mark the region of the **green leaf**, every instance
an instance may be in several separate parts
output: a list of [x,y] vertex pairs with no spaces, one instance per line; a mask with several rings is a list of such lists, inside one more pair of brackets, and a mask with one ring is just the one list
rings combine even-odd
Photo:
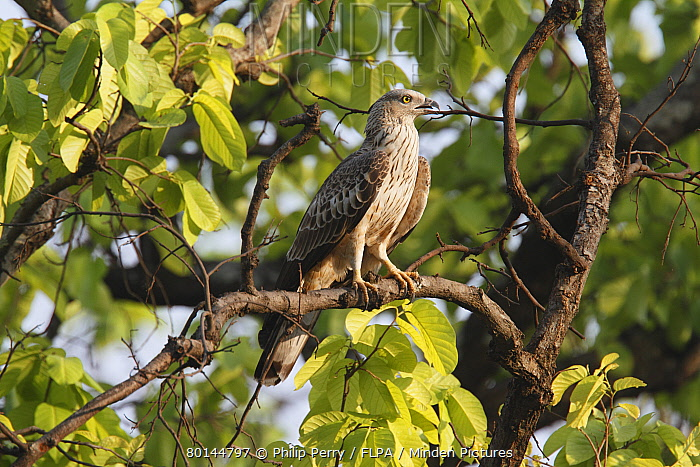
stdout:
[[371,320],[372,319],[385,310],[379,309],[370,311],[366,311],[358,309],[351,309],[348,313],[345,320],[345,325],[348,332],[352,338],[352,343],[357,343]]
[[302,425],[300,429],[300,441],[306,446],[312,446],[321,443],[325,445],[334,445],[345,437],[358,423],[349,415],[345,413],[336,411],[332,411],[315,415],[306,420]]
[[61,407],[57,407],[44,402],[42,402],[37,407],[35,411],[35,424],[47,430],[51,429],[67,418],[73,413],[71,411]]
[[184,237],[186,241],[189,245],[194,245],[198,239],[202,229],[193,221],[190,215],[189,210],[185,209],[183,213],[182,220],[182,232]]
[[680,459],[684,454],[683,448],[687,439],[680,430],[664,423],[660,423],[657,429],[657,433],[667,447],[676,457],[676,459]]
[[157,112],[145,122],[140,122],[140,125],[147,128],[166,128],[175,127],[183,124],[186,119],[186,114],[184,110],[176,108],[167,108]]
[[245,35],[241,29],[229,23],[219,22],[213,29],[212,37],[220,45],[230,45],[234,48],[242,47],[245,43]]
[[624,377],[617,380],[613,383],[613,388],[615,392],[630,388],[645,387],[646,383],[639,379],[634,377]]
[[[454,329],[442,312],[430,300],[418,300],[411,305],[410,309],[401,314],[398,321],[399,327],[412,338],[414,342],[423,352],[427,360],[431,364],[442,374],[450,374],[456,366],[458,358],[456,346],[456,339]],[[408,321],[412,327],[407,324],[404,320]]]
[[47,358],[49,377],[59,384],[70,385],[78,383],[83,378],[84,372],[81,361],[75,357],[70,357],[68,358],[57,355],[49,355]]
[[575,433],[577,433],[577,430],[567,425],[564,425],[553,432],[548,438],[543,447],[543,451],[544,455],[548,457],[552,455],[559,449],[565,446],[568,439],[571,436]]
[[[406,376],[413,377],[410,385],[406,387],[401,386],[400,387],[427,406],[434,405],[438,402],[445,399],[447,395],[453,393],[460,385],[459,381],[452,375],[443,375],[434,368],[423,362],[418,362],[412,372],[407,374],[401,373],[402,377]],[[401,385],[404,378],[396,380],[398,386]]]
[[[445,401],[440,401],[438,404],[438,410],[440,415],[440,419],[437,426],[439,441],[438,446],[440,450],[448,450],[456,441],[455,433],[451,425],[452,420],[446,406]],[[460,442],[464,442],[461,439]]]
[[163,211],[167,217],[171,217],[183,210],[185,206],[183,194],[180,186],[176,183],[168,180],[160,179],[154,191],[153,198],[155,202]]
[[654,459],[639,458],[635,458],[628,461],[625,465],[628,467],[662,467],[665,465],[661,461]]
[[[81,157],[89,141],[88,135],[84,131],[73,126],[68,123],[61,124],[60,151],[61,158],[67,168],[72,172],[76,172]],[[82,115],[76,120],[93,133],[102,121],[102,111],[99,109],[94,109]]]
[[8,123],[8,127],[15,137],[27,143],[31,143],[38,135],[42,128],[44,119],[44,113],[41,98],[37,95],[27,93],[25,101],[25,112],[22,116],[9,119]]
[[83,29],[74,37],[67,49],[61,69],[58,81],[61,87],[64,92],[70,91],[71,96],[76,100],[80,100],[85,90],[86,84],[92,75],[92,71],[99,51],[98,41],[94,30],[90,29]]
[[639,418],[640,414],[640,408],[634,404],[624,403],[617,404],[627,411],[631,416],[635,418]]
[[67,134],[62,139],[60,149],[61,159],[68,170],[74,173],[78,170],[78,164],[85,148],[87,147],[88,139],[87,135],[72,128],[67,128]]
[[484,439],[486,435],[487,423],[487,419],[480,401],[470,392],[462,388],[457,388],[453,393],[447,396],[446,403],[449,415],[455,427],[458,434],[462,437],[462,441],[471,441],[475,438]]
[[588,369],[580,365],[575,365],[561,371],[555,378],[552,383],[552,389],[554,396],[552,401],[552,405],[557,405],[561,400],[566,390],[572,385],[577,383],[587,376],[589,375]]
[[27,164],[27,156],[30,150],[30,146],[15,138],[10,146],[7,154],[7,158],[5,174],[4,192],[3,197],[8,205],[24,198],[29,192],[33,185],[33,170]]
[[5,90],[15,118],[21,118],[27,111],[29,95],[26,84],[20,79],[16,77],[5,77]]
[[137,111],[150,108],[153,103],[153,96],[151,92],[151,80],[157,78],[147,72],[146,67],[153,64],[148,63],[153,60],[148,56],[147,51],[140,45],[131,40],[129,44],[130,53],[124,67],[118,72],[117,81],[120,91],[124,97],[133,105],[138,107]]
[[359,374],[360,385],[362,389],[362,396],[364,408],[372,415],[381,415],[386,418],[395,419],[399,414],[395,402],[385,382],[380,380],[375,376],[365,371],[360,371]]
[[392,370],[406,372],[414,371],[417,361],[415,353],[407,337],[392,326],[382,325],[373,325],[365,328],[358,342],[354,346],[357,351],[367,356],[372,355],[371,359],[379,359],[385,362]]
[[58,79],[61,69],[61,65],[51,62],[41,72],[39,88],[41,92],[45,92],[48,98],[47,107],[48,116],[52,125],[57,126],[64,122],[65,116],[72,110],[76,108],[78,104],[77,100],[73,99],[70,93],[63,90],[60,85]]
[[337,335],[332,335],[324,339],[315,351],[295,376],[294,380],[296,389],[300,389],[310,378],[320,371],[327,361],[337,359],[338,356],[344,357],[347,351],[345,347],[347,343],[347,339],[343,336]]
[[595,371],[594,374],[597,375],[602,371],[606,372],[618,367],[618,365],[613,363],[619,358],[619,354],[613,352],[613,353],[608,354],[602,358],[600,368]]
[[578,464],[594,457],[595,456],[595,452],[588,440],[580,431],[574,432],[567,438],[565,446],[566,450],[565,456],[567,461],[571,464]]
[[608,455],[606,463],[607,467],[626,467],[632,459],[634,459],[638,454],[634,450],[628,449],[619,449],[612,452]]
[[48,134],[43,128],[32,141],[30,144],[32,150],[36,156],[39,165],[46,163],[48,160],[49,142],[50,142]]
[[247,152],[245,140],[242,132],[230,109],[219,100],[199,91],[194,98],[193,112],[201,130],[201,140],[204,151],[213,161],[232,170],[238,171],[242,166]]
[[167,172],[167,166],[164,158],[157,156],[148,156],[138,161],[141,163],[135,164],[130,164],[123,173],[124,177],[122,184],[125,189],[132,189],[133,185],[139,185],[150,178],[153,174],[162,174]]
[[364,467],[385,466],[392,465],[392,458],[394,458],[394,452],[398,452],[395,438],[391,430],[384,428],[378,429],[369,431],[366,437],[366,440],[363,447],[370,450],[366,452],[376,453],[376,456],[365,455],[360,458],[359,466]]
[[98,26],[99,32],[100,45],[106,60],[116,71],[121,70],[128,60],[129,54],[129,32],[125,22],[118,18],[114,18],[106,20],[97,17],[96,21]]
[[630,417],[618,417],[614,418],[610,424],[614,441],[620,447],[638,435],[638,428]]
[[400,417],[407,419],[410,419],[411,417],[405,394],[395,383],[390,380],[386,380],[384,383],[390,394]]
[[[2,378],[0,378],[0,397],[4,397],[27,378],[32,378],[36,373],[39,366],[40,358],[42,350],[37,344],[26,349],[15,352]],[[7,352],[0,355],[0,359],[3,363],[7,362],[9,356]]]
[[424,465],[426,459],[412,458],[404,454],[411,452],[411,449],[415,450],[428,448],[428,445],[421,440],[417,428],[408,421],[402,418],[398,418],[388,422],[388,426],[391,431],[396,443],[396,449],[400,452],[403,450],[404,455],[399,456],[396,454],[395,460],[398,460],[399,465],[407,467],[417,465]]
[[213,231],[218,227],[221,221],[221,215],[218,206],[209,193],[194,176],[184,170],[179,170],[173,174],[181,188],[185,203],[185,212],[195,225],[204,230]]
[[589,417],[595,406],[602,398],[605,394],[607,389],[605,380],[603,376],[599,376],[591,375],[581,380],[576,386],[571,395],[571,399],[569,413],[567,417],[567,424],[575,428],[585,428],[588,422]]
[[100,35],[100,42],[105,58],[109,64],[117,70],[120,70],[125,64],[129,56],[129,41],[134,39],[135,30],[134,23],[134,13],[133,9],[123,4],[117,3],[107,3],[99,8],[96,14],[96,20]]

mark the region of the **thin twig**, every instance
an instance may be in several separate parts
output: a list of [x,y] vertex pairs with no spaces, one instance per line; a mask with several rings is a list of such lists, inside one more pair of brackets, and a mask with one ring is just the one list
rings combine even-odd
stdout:
[[300,132],[277,149],[273,155],[259,164],[257,172],[257,180],[249,206],[247,215],[241,230],[242,245],[241,249],[242,253],[251,252],[242,257],[241,280],[241,289],[254,295],[256,291],[253,276],[253,272],[258,263],[258,259],[253,247],[253,234],[258,213],[263,200],[267,197],[266,193],[269,187],[269,181],[277,165],[295,149],[306,143],[315,135],[319,133],[321,112],[317,103],[306,107],[306,112],[289,118],[279,123],[283,126],[289,126],[295,124],[304,124],[304,128]]

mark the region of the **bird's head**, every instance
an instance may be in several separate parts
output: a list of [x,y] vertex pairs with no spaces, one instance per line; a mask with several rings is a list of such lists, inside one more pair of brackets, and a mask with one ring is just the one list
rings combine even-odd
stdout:
[[381,97],[370,107],[369,112],[368,125],[372,120],[379,121],[388,119],[393,120],[398,120],[404,124],[411,124],[416,117],[430,113],[431,111],[439,109],[437,102],[426,97],[419,92],[408,89],[396,89],[388,92]]

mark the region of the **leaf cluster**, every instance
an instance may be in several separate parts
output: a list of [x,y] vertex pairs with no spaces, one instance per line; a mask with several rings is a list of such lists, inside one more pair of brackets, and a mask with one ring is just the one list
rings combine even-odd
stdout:
[[[80,359],[66,356],[64,350],[50,347],[47,339],[23,337],[13,344],[10,350],[0,355],[3,365],[0,369],[0,396],[4,401],[3,414],[0,414],[0,423],[14,432],[15,427],[54,427],[93,398],[93,392],[103,392],[106,388],[94,380],[84,369]],[[66,437],[57,449],[50,451],[44,465],[66,466],[74,465],[69,458],[78,458],[96,465],[124,465],[129,462],[139,462],[143,460],[145,436],[128,436],[120,426],[120,419],[113,409],[108,408],[100,412],[82,427]],[[20,442],[29,443],[37,439],[44,432],[39,428],[17,436]],[[0,465],[9,466],[12,458],[8,456],[0,456]],[[2,444],[2,449],[10,446],[6,439]]]
[[[295,377],[295,385],[299,388],[310,380],[311,388],[309,396],[310,411],[300,428],[301,449],[309,453],[321,451],[344,452],[336,457],[345,465],[402,465],[406,466],[423,465],[426,459],[420,453],[436,446],[444,453],[470,447],[479,448],[486,444],[486,418],[479,402],[470,392],[460,387],[459,383],[451,374],[457,362],[454,330],[443,314],[430,300],[418,300],[413,303],[401,299],[370,312],[354,309],[346,316],[346,327],[350,336],[331,335],[322,341],[313,355]],[[301,460],[303,465],[326,465],[323,459],[310,455]],[[391,324],[369,324],[381,313],[383,320],[390,320]],[[417,360],[413,345],[422,353],[425,361]],[[379,460],[364,453],[380,452]],[[268,446],[268,453],[279,445]],[[465,460],[475,460],[465,455]]]
[[639,406],[629,402],[618,402],[620,392],[629,389],[644,387],[646,383],[634,377],[624,377],[611,381],[608,373],[618,368],[618,354],[610,353],[603,358],[599,368],[591,372],[587,367],[575,365],[561,371],[552,382],[553,399],[552,405],[560,404],[568,390],[572,389],[569,398],[569,408],[565,424],[550,435],[543,447],[543,454],[549,457],[558,451],[553,464],[557,466],[647,466],[651,467],[696,465],[700,460],[700,425],[696,426],[687,437],[678,429],[655,418],[653,413],[642,414]]

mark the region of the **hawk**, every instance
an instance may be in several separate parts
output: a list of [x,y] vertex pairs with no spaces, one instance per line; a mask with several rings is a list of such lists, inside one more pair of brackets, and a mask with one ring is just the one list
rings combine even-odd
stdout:
[[[354,287],[364,296],[365,304],[369,303],[368,289],[376,290],[375,286],[362,279],[369,272],[377,273],[383,264],[389,276],[395,278],[403,290],[413,294],[415,289],[410,275],[397,268],[387,256],[410,234],[423,214],[430,185],[430,170],[427,160],[418,154],[419,138],[413,119],[440,107],[436,102],[413,90],[397,89],[386,93],[371,106],[365,130],[366,137],[360,148],[342,161],[324,182],[307,209],[277,280],[277,289],[303,292],[331,287],[350,278]],[[313,311],[296,320],[279,314],[268,313],[258,337],[263,352],[255,372],[256,380],[267,386],[275,385],[286,379],[300,354],[321,311]]]

